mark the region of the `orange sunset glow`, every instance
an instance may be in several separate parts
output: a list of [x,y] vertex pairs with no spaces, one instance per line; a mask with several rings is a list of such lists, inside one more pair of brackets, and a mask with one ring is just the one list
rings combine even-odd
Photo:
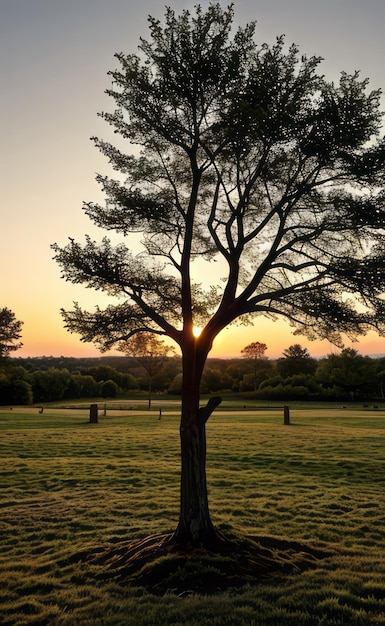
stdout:
[[[106,233],[93,226],[82,210],[83,201],[102,202],[101,190],[95,181],[95,173],[107,174],[108,164],[89,139],[93,135],[108,138],[109,127],[96,114],[113,106],[104,92],[111,85],[107,72],[116,67],[115,52],[136,52],[139,36],[148,34],[147,15],[163,16],[164,4],[154,0],[134,3],[118,0],[102,3],[86,0],[74,2],[20,0],[16,2],[2,2],[0,7],[1,85],[2,89],[1,144],[1,236],[0,256],[1,278],[1,307],[9,307],[24,324],[22,332],[23,347],[13,356],[95,356],[101,353],[91,344],[85,344],[64,329],[60,309],[70,309],[75,300],[84,308],[108,305],[108,298],[104,295],[64,281],[52,257],[51,243],[65,244],[69,236],[83,242],[85,233],[99,241]],[[370,1],[354,7],[356,12],[343,10],[350,3],[327,0],[322,3],[276,1],[256,3],[252,0],[237,0],[234,13],[241,24],[257,19],[257,36],[263,41],[273,42],[276,36],[285,33],[288,43],[295,42],[305,54],[325,57],[321,69],[330,80],[338,80],[340,70],[351,72],[361,68],[363,77],[369,77],[371,90],[385,87],[383,26],[385,15],[385,5]],[[210,357],[241,357],[241,351],[248,343],[259,341],[267,344],[266,356],[277,359],[290,344],[298,343],[307,348],[312,356],[319,357],[339,350],[325,341],[310,342],[300,335],[295,335],[287,322],[256,318],[253,326],[234,326],[223,331],[216,339]],[[362,354],[385,354],[385,339],[370,333],[353,344],[346,338],[345,346],[356,348]],[[178,12],[193,5],[185,0],[178,0],[171,5]]]

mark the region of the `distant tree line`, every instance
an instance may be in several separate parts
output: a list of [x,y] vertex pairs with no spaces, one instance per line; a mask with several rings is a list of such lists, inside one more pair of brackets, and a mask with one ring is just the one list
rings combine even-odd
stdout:
[[[83,398],[114,397],[129,390],[138,388],[138,382],[132,375],[123,373],[109,366],[102,366],[86,369],[70,371],[66,368],[51,367],[31,368],[31,362],[26,366],[15,364],[15,360],[2,365],[0,369],[0,404],[26,404],[50,402],[65,399]],[[44,361],[38,361],[40,366]],[[24,361],[22,358],[16,361]]]
[[[257,400],[274,401],[305,400],[330,401],[379,401],[385,399],[385,358],[374,358],[360,355],[355,349],[347,348],[336,354],[331,354],[324,358],[318,360],[311,357],[307,349],[302,348],[298,343],[284,350],[282,359],[270,360],[263,357],[255,358],[255,354],[245,352],[246,359],[218,360],[208,360],[202,379],[202,393],[212,393],[227,390],[246,395]],[[168,393],[181,393],[181,376],[177,375],[171,383]]]
[[[385,358],[374,358],[360,355],[356,350],[348,348],[318,360],[311,357],[308,350],[296,344],[284,350],[282,358],[271,360],[244,350],[244,358],[230,359],[209,359],[202,378],[201,393],[208,394],[226,391],[265,401],[314,400],[323,401],[380,401],[385,399]],[[46,357],[36,358],[10,358],[2,362],[0,369],[0,405],[41,403],[76,398],[113,398],[134,390],[148,390],[149,373],[137,359],[123,356],[86,359]],[[181,359],[172,355],[151,377],[152,392],[176,395],[181,394]]]

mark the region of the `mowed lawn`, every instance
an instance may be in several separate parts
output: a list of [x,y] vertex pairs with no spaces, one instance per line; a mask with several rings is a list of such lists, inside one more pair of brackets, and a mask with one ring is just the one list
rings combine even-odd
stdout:
[[161,597],[101,576],[100,567],[71,559],[76,553],[88,548],[173,530],[178,518],[179,478],[179,433],[178,406],[163,405],[161,420],[157,408],[148,413],[144,406],[125,410],[100,411],[99,424],[89,424],[87,410],[48,408],[41,415],[37,408],[0,410],[0,625],[82,625],[150,626],[173,625],[216,626],[385,625],[385,411],[365,408],[291,408],[291,426],[284,426],[282,410],[257,410],[225,405],[213,415],[207,425],[208,445],[207,470],[212,519],[222,530],[256,536],[277,536],[327,549],[332,555],[315,562],[307,571],[277,575],[257,585],[207,596],[187,593],[180,597],[171,590]]

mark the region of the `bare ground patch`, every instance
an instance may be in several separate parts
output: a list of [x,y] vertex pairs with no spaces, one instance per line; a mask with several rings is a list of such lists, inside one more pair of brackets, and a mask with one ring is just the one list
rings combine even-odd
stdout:
[[249,585],[253,585],[272,576],[298,573],[317,566],[320,560],[333,556],[335,551],[317,548],[309,544],[277,537],[256,536],[239,539],[220,538],[213,547],[203,548],[177,545],[172,543],[170,534],[160,534],[141,539],[100,546],[95,546],[77,553],[70,558],[70,562],[85,562],[100,567],[99,577],[105,580],[111,579],[127,585],[144,587],[148,592],[159,595],[171,592],[181,596],[195,593],[212,594]]

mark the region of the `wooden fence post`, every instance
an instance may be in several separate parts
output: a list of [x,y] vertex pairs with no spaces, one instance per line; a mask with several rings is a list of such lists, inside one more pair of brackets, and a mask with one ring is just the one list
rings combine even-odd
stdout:
[[90,423],[98,423],[98,404],[91,404],[90,407],[90,420],[89,418]]
[[284,425],[290,425],[290,411],[289,406],[285,405],[284,408]]

